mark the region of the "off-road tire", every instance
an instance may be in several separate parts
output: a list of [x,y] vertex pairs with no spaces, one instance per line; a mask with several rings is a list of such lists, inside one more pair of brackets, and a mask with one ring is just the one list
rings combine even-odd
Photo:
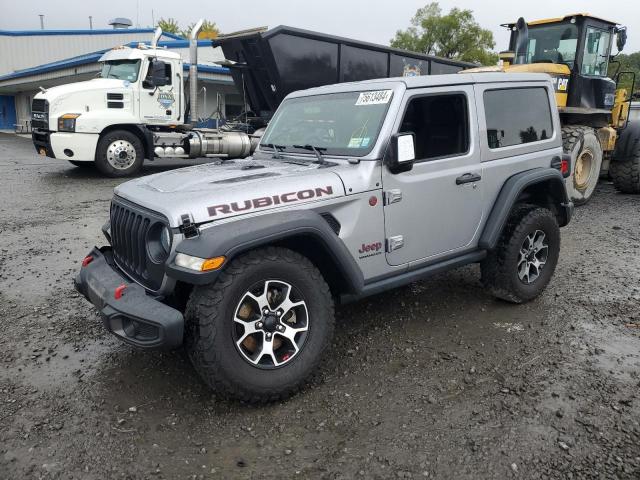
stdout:
[[[248,403],[266,403],[285,399],[299,391],[316,369],[332,339],[334,327],[334,309],[333,300],[328,286],[318,269],[306,257],[285,248],[268,247],[252,251],[232,261],[213,284],[195,287],[189,298],[185,314],[186,325],[185,346],[190,359],[196,370],[208,385],[220,396]],[[295,287],[302,295],[308,307],[309,319],[309,332],[304,344],[294,358],[283,366],[269,370],[257,368],[241,356],[232,337],[232,325],[236,307],[247,289],[254,283],[268,279],[283,280]]]
[[68,160],[69,163],[76,167],[85,169],[94,168],[95,166],[95,162],[89,161],[78,161]]
[[[514,207],[506,224],[497,245],[481,263],[481,270],[482,282],[490,291],[496,297],[509,302],[518,304],[530,301],[540,295],[550,281],[558,261],[560,246],[560,233],[557,221],[553,213],[547,209],[525,204]],[[537,230],[543,231],[548,239],[548,254],[546,263],[542,269],[538,278],[531,283],[527,284],[520,280],[517,269],[520,251],[526,237]]]
[[631,194],[636,194],[640,193],[640,153],[637,157],[622,161],[612,161],[609,171],[611,178],[616,189],[622,193]]
[[[603,157],[602,147],[595,130],[591,127],[583,126],[569,125],[562,128],[563,146],[564,152],[571,155],[571,174],[566,181],[567,191],[570,199],[577,205],[584,205],[590,200],[598,183]],[[592,157],[588,174],[588,178],[583,182],[579,183],[576,174],[576,169],[580,155],[590,153]]]
[[[141,140],[134,134],[125,130],[114,130],[103,135],[100,139],[97,146],[95,162],[95,166],[103,175],[114,178],[131,176],[140,170],[144,161],[144,149]],[[127,168],[116,168],[110,164],[107,158],[108,148],[115,142],[127,142],[132,145],[135,151],[135,161]]]

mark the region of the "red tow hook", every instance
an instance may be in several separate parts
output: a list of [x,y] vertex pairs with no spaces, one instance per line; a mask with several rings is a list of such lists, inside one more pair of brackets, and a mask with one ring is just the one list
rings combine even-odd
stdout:
[[121,299],[127,286],[124,284],[123,284],[119,286],[114,290],[114,298],[117,300]]
[[82,262],[82,267],[85,267],[91,263],[94,259],[94,257],[90,255],[89,255],[85,257]]

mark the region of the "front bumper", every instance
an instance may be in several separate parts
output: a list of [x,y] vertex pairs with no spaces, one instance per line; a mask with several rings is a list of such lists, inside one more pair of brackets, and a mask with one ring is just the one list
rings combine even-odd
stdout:
[[55,158],[52,147],[50,138],[51,132],[44,130],[34,129],[32,132],[32,140],[37,153],[43,156],[46,156],[51,158]]
[[[171,349],[180,346],[183,340],[184,320],[182,313],[147,294],[144,288],[128,279],[118,270],[113,261],[110,247],[104,247],[100,249],[95,248],[88,254],[94,259],[81,269],[75,279],[75,288],[97,307],[101,314],[105,328],[126,343],[146,349]],[[117,299],[116,290],[124,285],[122,295]]]

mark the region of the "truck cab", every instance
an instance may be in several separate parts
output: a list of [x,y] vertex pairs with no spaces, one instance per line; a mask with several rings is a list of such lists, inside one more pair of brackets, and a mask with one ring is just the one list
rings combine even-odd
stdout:
[[101,56],[102,67],[99,77],[88,81],[68,84],[44,90],[35,96],[32,107],[33,141],[38,153],[49,157],[66,159],[75,164],[83,162],[94,162],[100,136],[110,130],[119,129],[136,130],[138,125],[174,126],[184,123],[184,92],[182,74],[182,61],[179,54],[162,49],[149,48],[141,44],[138,48],[118,47]]

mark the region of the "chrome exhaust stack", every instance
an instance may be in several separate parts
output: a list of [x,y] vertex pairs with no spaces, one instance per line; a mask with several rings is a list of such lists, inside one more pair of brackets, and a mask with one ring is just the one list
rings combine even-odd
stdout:
[[190,35],[190,65],[189,74],[190,96],[189,95],[190,103],[190,122],[193,126],[198,120],[198,110],[197,105],[198,85],[197,81],[198,69],[198,54],[197,49],[198,35],[203,25],[204,19],[200,19],[194,26]]
[[156,50],[158,42],[163,32],[161,28],[159,27],[157,27],[154,33],[153,40],[152,38],[151,48]]

